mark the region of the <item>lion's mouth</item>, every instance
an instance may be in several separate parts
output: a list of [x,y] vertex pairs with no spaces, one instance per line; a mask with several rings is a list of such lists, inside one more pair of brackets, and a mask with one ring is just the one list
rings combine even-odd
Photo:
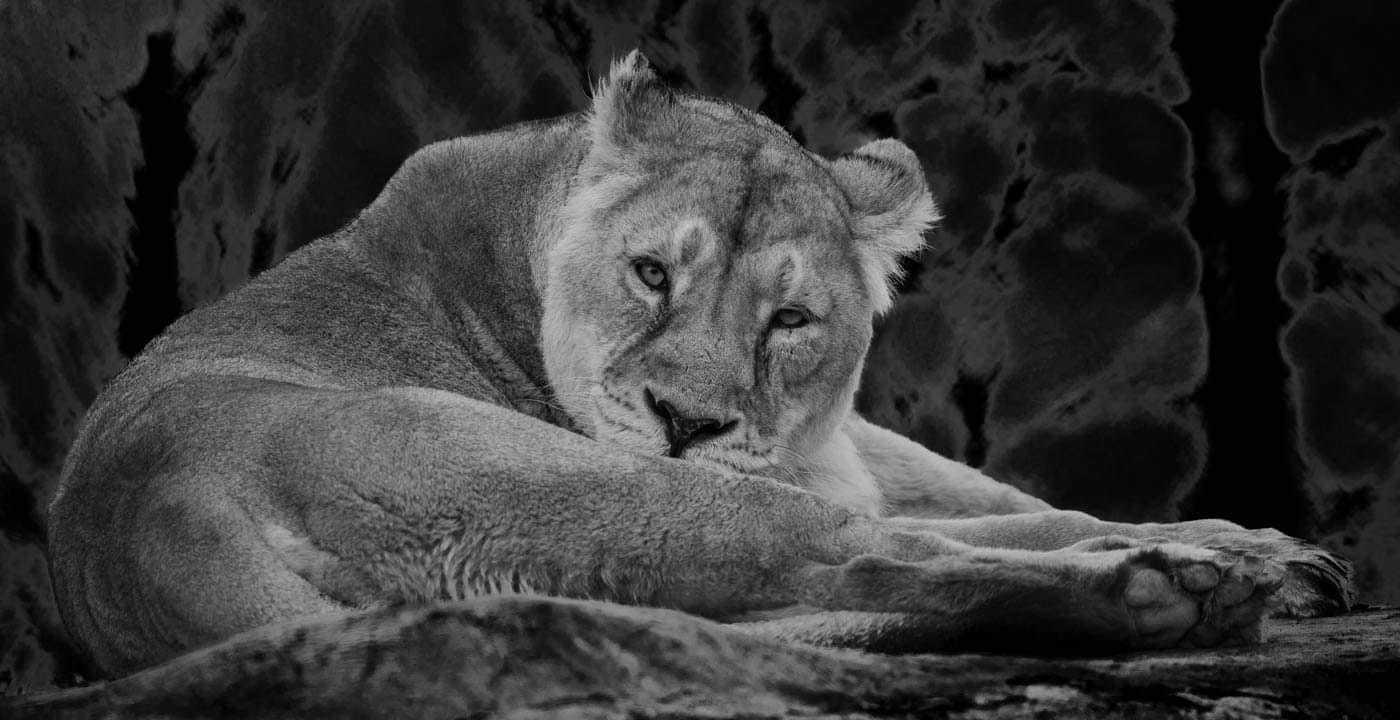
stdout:
[[674,447],[661,432],[646,433],[633,418],[620,419],[600,410],[597,414],[595,440],[647,455],[673,458],[733,474],[765,477],[799,485],[794,476],[798,473],[774,462],[771,451],[767,454],[744,450],[727,449],[703,442],[683,448],[679,453],[674,452]]

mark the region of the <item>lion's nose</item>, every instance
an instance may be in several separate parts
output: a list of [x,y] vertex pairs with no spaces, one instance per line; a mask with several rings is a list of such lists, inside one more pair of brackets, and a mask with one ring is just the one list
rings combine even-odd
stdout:
[[737,420],[731,419],[727,421],[709,417],[688,417],[680,413],[673,404],[663,399],[657,399],[650,389],[644,389],[644,396],[648,406],[662,421],[670,448],[668,454],[672,457],[679,457],[686,447],[701,440],[722,435],[733,429],[737,424]]

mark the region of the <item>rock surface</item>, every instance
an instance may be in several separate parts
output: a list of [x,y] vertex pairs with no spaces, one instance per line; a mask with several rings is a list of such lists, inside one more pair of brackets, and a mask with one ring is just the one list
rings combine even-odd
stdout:
[[1264,644],[1242,648],[1146,654],[1100,659],[1033,658],[983,655],[884,656],[784,644],[753,638],[722,626],[675,612],[515,596],[417,609],[390,610],[255,631],[121,680],[19,701],[8,710],[7,718],[168,717],[642,717],[703,718],[796,716],[1009,718],[1014,717],[1261,717],[1394,718],[1400,707],[1394,681],[1400,674],[1400,610],[1384,609],[1308,621],[1275,621]]

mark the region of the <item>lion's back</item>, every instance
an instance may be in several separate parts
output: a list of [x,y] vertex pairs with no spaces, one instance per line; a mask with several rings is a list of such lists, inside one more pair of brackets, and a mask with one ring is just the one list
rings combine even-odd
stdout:
[[[523,196],[542,164],[516,163],[508,183],[472,189],[453,182],[444,165],[490,156],[504,167],[525,156],[518,149],[540,133],[559,135],[558,129],[523,126],[503,132],[431,146],[410,159],[376,202],[338,232],[308,244],[244,286],[176,321],[106,387],[88,410],[66,460],[50,510],[50,555],[56,594],[67,624],[101,666],[129,669],[151,660],[149,647],[128,646],[122,634],[151,637],[179,633],[181,625],[212,627],[222,613],[245,625],[260,624],[256,610],[182,607],[180,583],[232,581],[237,572],[263,572],[251,566],[222,573],[181,561],[181,545],[236,544],[217,554],[235,558],[262,540],[247,533],[246,515],[269,503],[257,470],[257,436],[271,431],[259,413],[303,391],[334,391],[406,386],[434,388],[504,405],[503,382],[499,367],[530,364],[530,360],[498,356],[503,345],[533,345],[527,339],[490,337],[499,329],[461,321],[437,300],[432,281],[414,281],[412,245],[440,237],[443,229],[425,226],[414,205],[470,191]],[[477,315],[488,315],[506,305],[530,311],[527,304],[486,282]],[[502,231],[498,218],[474,218],[479,233]],[[172,640],[171,647],[194,645],[210,638],[189,637]],[[529,283],[518,274],[498,274],[497,283]],[[478,238],[458,237],[464,249],[482,251]],[[133,629],[158,615],[167,622],[160,628]],[[510,258],[481,255],[466,262],[499,263]]]

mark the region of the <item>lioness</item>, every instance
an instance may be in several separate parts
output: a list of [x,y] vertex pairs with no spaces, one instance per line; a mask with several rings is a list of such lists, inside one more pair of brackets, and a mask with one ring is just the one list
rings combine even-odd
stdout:
[[1302,615],[1347,607],[1351,591],[1344,561],[1273,531],[1249,531],[1222,520],[1132,526],[1059,510],[857,417],[851,405],[875,317],[891,305],[890,278],[938,216],[915,155],[897,140],[879,140],[831,161],[807,152],[779,127],[744,108],[668,90],[636,52],[614,65],[587,113],[439,143],[412,156],[368,209],[343,230],[309,245],[228,297],[179,320],[106,389],[85,418],[51,508],[52,569],[61,608],[70,629],[104,672],[123,673],[256,626],[329,611],[497,593],[530,592],[671,607],[789,638],[872,647],[961,639],[986,648],[1119,650],[1249,641],[1273,603]]

